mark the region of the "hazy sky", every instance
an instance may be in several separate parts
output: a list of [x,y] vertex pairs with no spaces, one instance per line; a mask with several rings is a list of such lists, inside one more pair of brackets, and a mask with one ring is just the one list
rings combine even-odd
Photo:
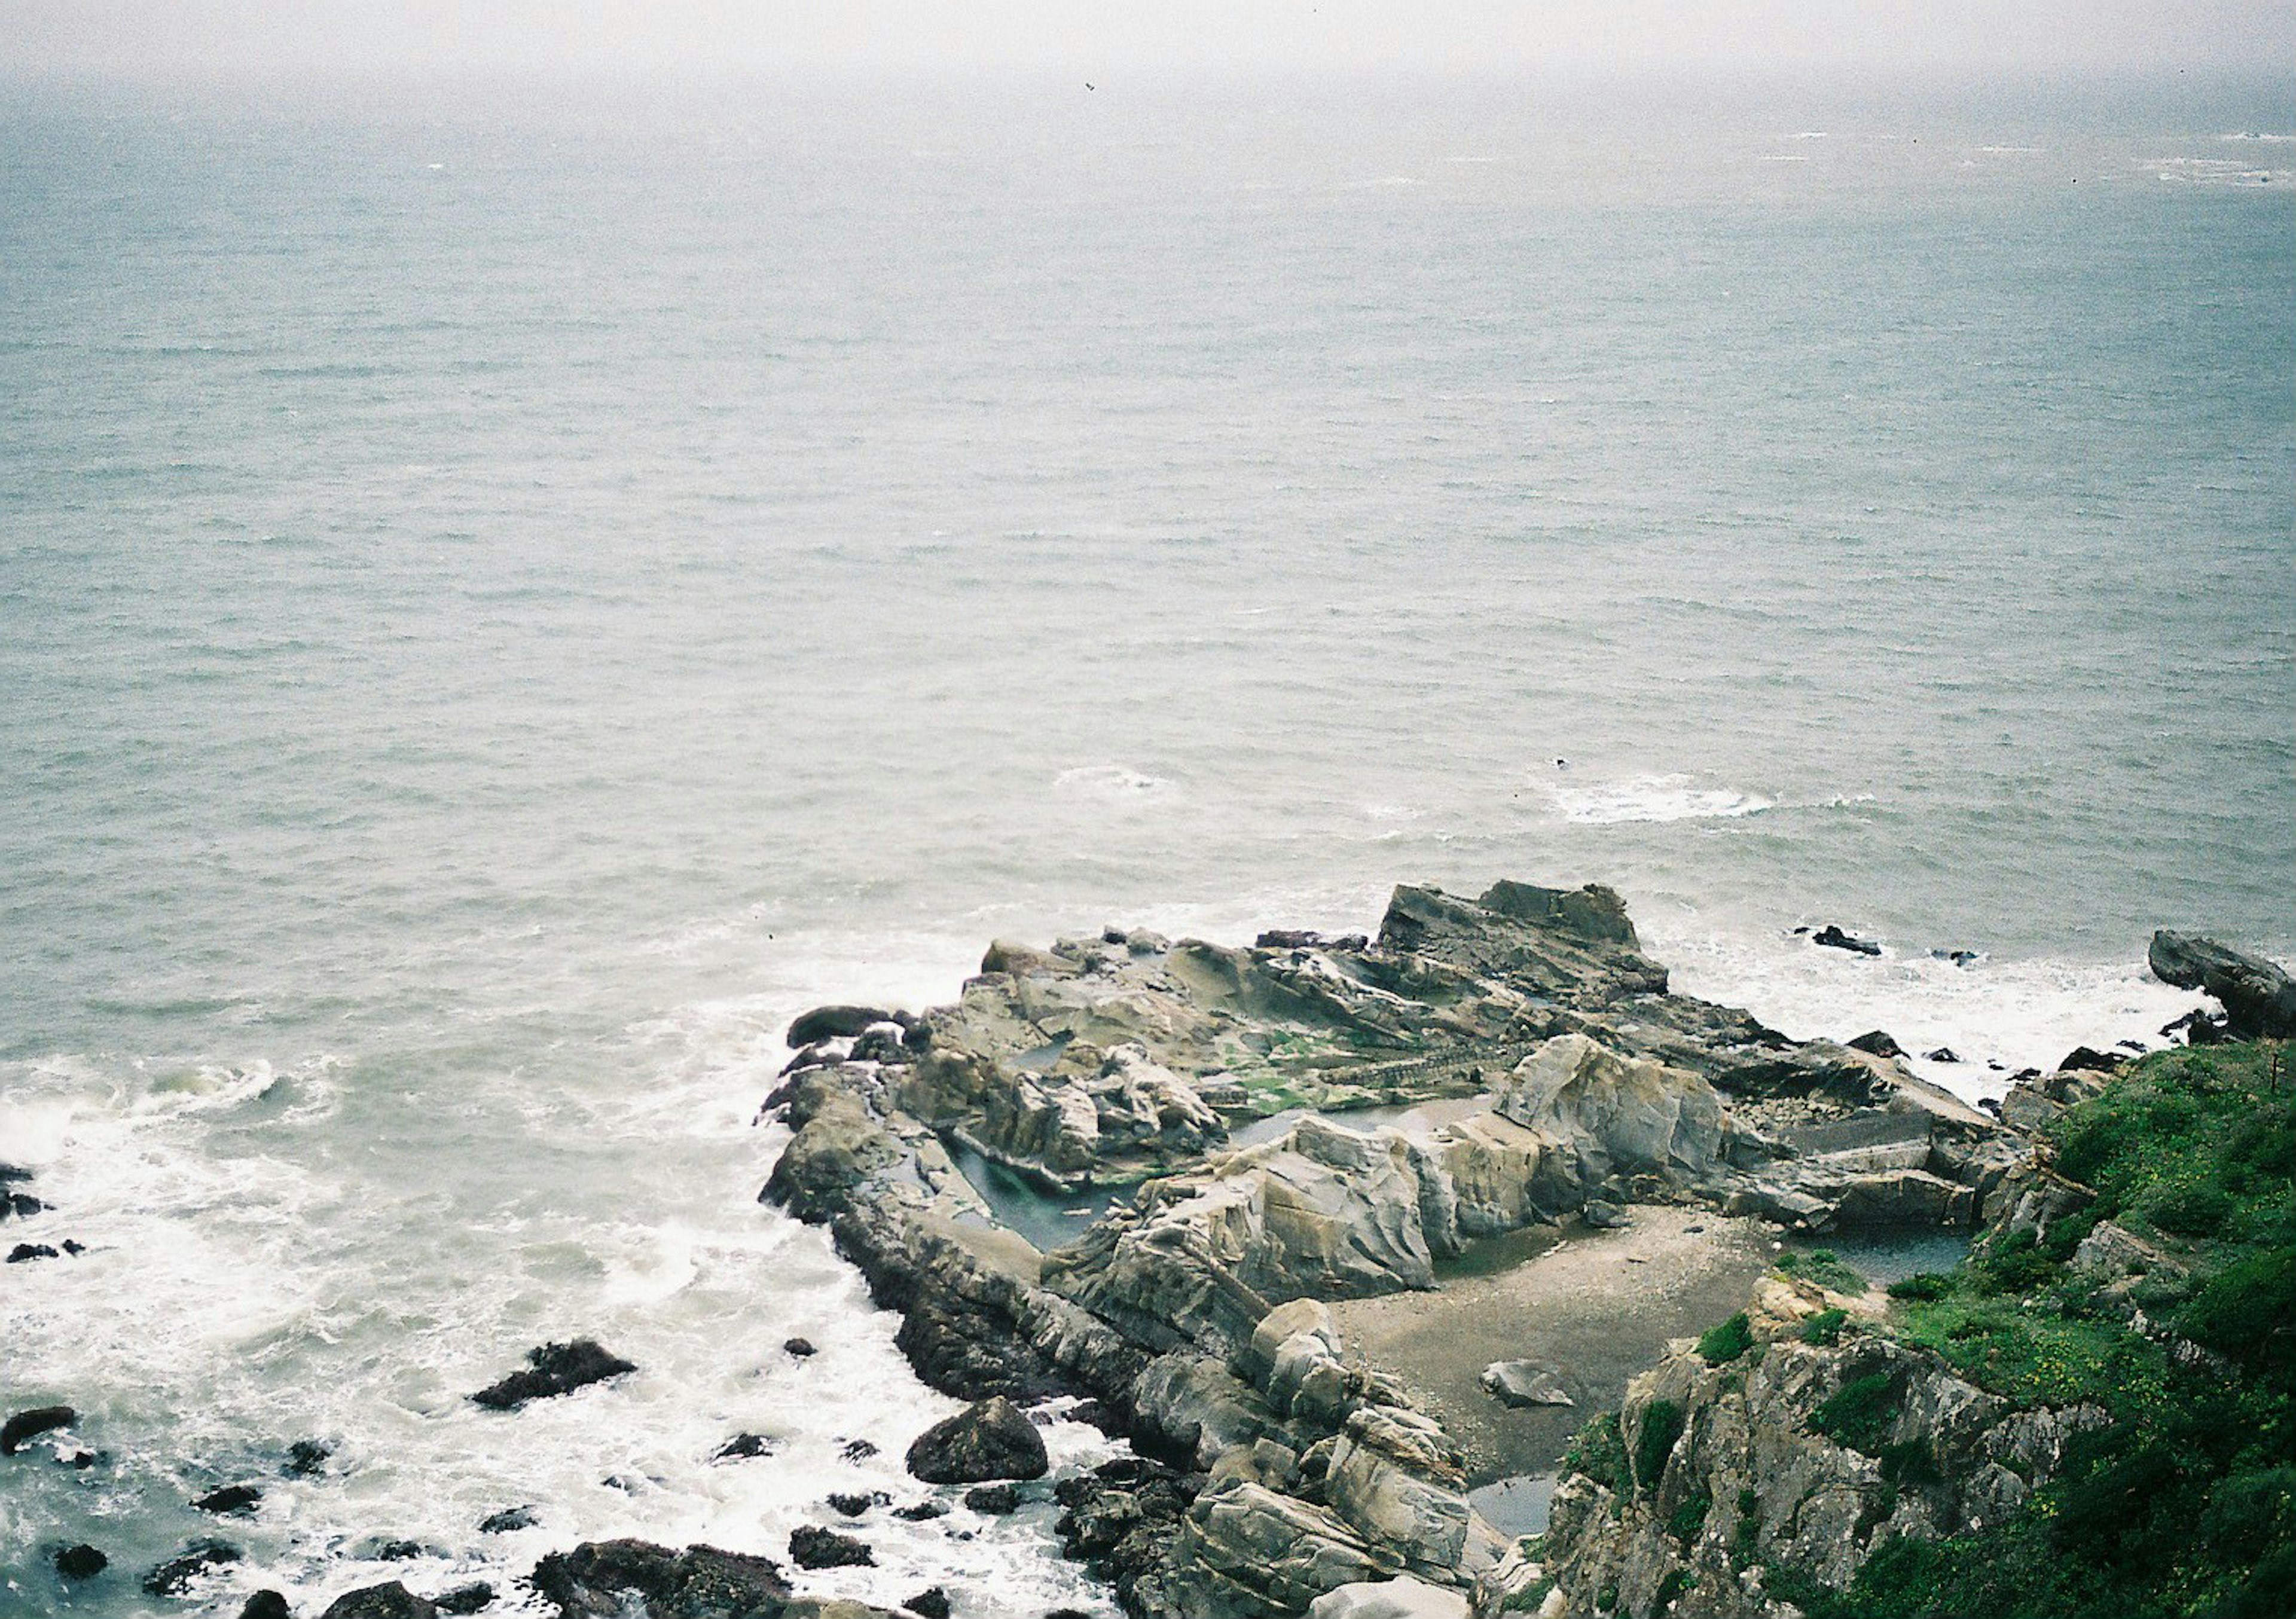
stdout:
[[1833,67],[1867,70],[2069,71],[2234,69],[2296,72],[2296,6],[2286,0],[0,0],[0,71],[27,78],[94,75],[137,79],[280,74],[396,75],[412,70],[586,72],[679,68],[714,72],[849,64],[1069,66],[1109,74],[1180,66],[1529,69]]

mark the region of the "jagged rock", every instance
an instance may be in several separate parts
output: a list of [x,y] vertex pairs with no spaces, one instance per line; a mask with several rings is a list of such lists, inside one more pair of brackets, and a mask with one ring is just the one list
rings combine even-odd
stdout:
[[1468,1619],[1468,1602],[1464,1592],[1439,1588],[1407,1576],[1390,1581],[1345,1585],[1319,1597],[1308,1607],[1308,1619]]
[[53,1564],[61,1576],[72,1581],[84,1581],[101,1574],[109,1565],[110,1558],[99,1548],[82,1542],[58,1548],[53,1556]]
[[902,1605],[904,1611],[920,1615],[922,1619],[948,1619],[953,1610],[949,1598],[941,1587],[934,1586],[906,1599]]
[[1682,1185],[1710,1175],[1726,1149],[1726,1117],[1721,1098],[1702,1076],[1651,1061],[1620,1058],[1583,1034],[1568,1034],[1546,1042],[1516,1067],[1497,1092],[1494,1111],[1551,1139],[1575,1159],[1575,1178],[1582,1186],[1595,1187],[1617,1176],[1649,1173]]
[[50,1244],[28,1242],[16,1244],[7,1254],[4,1263],[11,1264],[61,1256],[58,1249]]
[[1963,1059],[1949,1047],[1940,1046],[1924,1054],[1925,1059],[1943,1064],[1959,1064]]
[[1010,1401],[1000,1396],[987,1400],[925,1430],[910,1446],[904,1462],[909,1473],[925,1483],[974,1484],[1002,1480],[1026,1480],[1042,1477],[1049,1469],[1049,1458],[1040,1432]]
[[1011,1513],[1018,1508],[1020,1499],[1017,1490],[1011,1484],[980,1484],[967,1490],[963,1499],[965,1505],[969,1509],[986,1516],[999,1516]]
[[240,1610],[237,1619],[292,1619],[292,1612],[283,1593],[275,1589],[264,1589],[252,1593]]
[[194,1500],[192,1505],[197,1509],[218,1516],[250,1516],[262,1500],[262,1490],[250,1485],[234,1484],[221,1487]]
[[1381,1579],[1400,1573],[1401,1559],[1393,1550],[1372,1546],[1329,1511],[1238,1476],[1216,1484],[1199,1495],[1175,1537],[1169,1589],[1185,1619],[1215,1619],[1221,1615],[1245,1615],[1258,1619],[1298,1613],[1316,1597],[1342,1585]]
[[400,1582],[394,1581],[351,1591],[337,1599],[325,1609],[322,1619],[434,1619],[440,1609],[433,1603],[407,1590]]
[[611,1353],[590,1338],[578,1338],[564,1344],[549,1343],[527,1352],[530,1369],[512,1374],[470,1396],[472,1402],[494,1410],[514,1410],[533,1400],[566,1394],[579,1387],[636,1370],[635,1364]]
[[2278,966],[2201,936],[2163,929],[2154,934],[2148,950],[2148,962],[2154,976],[2177,987],[2200,990],[2215,998],[2225,1009],[2227,1031],[2235,1039],[2296,1037],[2296,985]]
[[896,1164],[906,1156],[899,1143],[873,1120],[859,1098],[811,1072],[792,1082],[789,1116],[796,1132],[775,1163],[760,1198],[785,1207],[800,1219],[818,1221],[836,1211],[852,1188],[874,1173]]
[[17,1453],[27,1441],[44,1433],[68,1427],[76,1420],[77,1414],[73,1408],[63,1404],[22,1410],[12,1416],[0,1427],[0,1457]]
[[1553,1370],[1529,1360],[1495,1362],[1486,1367],[1480,1379],[1481,1386],[1500,1402],[1512,1407],[1570,1406],[1574,1403]]
[[2086,1046],[2077,1046],[2059,1061],[2058,1071],[2087,1071],[2111,1074],[2119,1071],[2124,1059],[2106,1052],[2101,1052]]
[[556,1607],[561,1619],[899,1619],[889,1611],[860,1604],[795,1599],[778,1566],[769,1559],[697,1545],[678,1552],[635,1539],[588,1543],[544,1558],[530,1576],[536,1591]]
[[142,1583],[147,1594],[164,1597],[183,1595],[201,1575],[214,1568],[240,1561],[244,1554],[239,1547],[222,1541],[204,1540],[191,1542],[177,1555],[150,1570]]
[[11,1217],[27,1218],[44,1211],[49,1206],[30,1194],[17,1192],[0,1193],[0,1220]]
[[747,1432],[735,1435],[713,1452],[712,1460],[750,1460],[772,1455],[774,1449],[773,1442],[765,1435]]
[[1875,1029],[1853,1038],[1846,1043],[1850,1049],[1865,1051],[1872,1055],[1886,1059],[1901,1057],[1906,1054],[1898,1042],[1885,1031]]
[[875,1561],[871,1549],[860,1540],[822,1525],[803,1525],[791,1532],[789,1542],[790,1558],[800,1568],[809,1571],[844,1566],[875,1566]]
[[1870,957],[1878,957],[1882,953],[1880,944],[1848,934],[1837,925],[1828,924],[1811,936],[1813,944],[1839,949]]
[[305,1439],[291,1443],[284,1470],[288,1475],[298,1476],[315,1476],[324,1471],[325,1464],[334,1452],[335,1447],[332,1442]]
[[1615,1204],[1601,1199],[1590,1199],[1580,1209],[1580,1218],[1585,1224],[1595,1230],[1627,1229],[1633,1223],[1631,1216]]
[[487,1582],[472,1582],[442,1593],[434,1599],[437,1610],[442,1614],[465,1615],[480,1612],[495,1604],[496,1594],[495,1587]]
[[532,1507],[521,1505],[498,1510],[481,1520],[478,1526],[480,1533],[492,1534],[511,1533],[535,1526],[538,1520]]

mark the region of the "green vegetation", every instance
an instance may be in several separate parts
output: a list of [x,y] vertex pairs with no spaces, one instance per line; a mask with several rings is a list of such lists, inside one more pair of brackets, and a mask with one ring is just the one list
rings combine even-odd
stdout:
[[1606,1412],[1595,1416],[1579,1430],[1562,1460],[1563,1473],[1582,1475],[1596,1481],[1622,1500],[1633,1493],[1626,1447],[1617,1413]]
[[1866,1276],[1829,1249],[1804,1250],[1789,1249],[1779,1255],[1775,1268],[1791,1277],[1809,1281],[1833,1291],[1854,1297],[1862,1297],[1871,1288]]
[[1702,1532],[1713,1503],[1710,1492],[1701,1489],[1685,1499],[1668,1517],[1668,1530],[1674,1537],[1686,1545],[1694,1541]]
[[1754,1341],[1749,1317],[1742,1311],[1706,1332],[1698,1341],[1695,1351],[1710,1365],[1719,1365],[1736,1359],[1752,1346]]
[[1655,1490],[1667,1462],[1684,1430],[1686,1416],[1682,1407],[1670,1400],[1655,1400],[1644,1408],[1643,1421],[1633,1452],[1633,1480],[1642,1490]]
[[[2269,1052],[2247,1044],[2158,1054],[2051,1127],[2061,1172],[2096,1190],[2095,1205],[2039,1235],[1995,1236],[1951,1275],[1920,1275],[1893,1286],[1898,1336],[1939,1353],[1973,1382],[2021,1406],[2099,1406],[2108,1421],[2070,1441],[2062,1467],[2002,1529],[1937,1541],[1892,1540],[1875,1550],[1847,1591],[1828,1590],[1792,1567],[1772,1567],[1767,1587],[1816,1619],[2264,1619],[2296,1614],[2296,1093],[2267,1085]],[[1815,1413],[1820,1428],[1877,1458],[1893,1487],[1919,1487],[1939,1477],[1939,1459],[1923,1443],[1886,1442],[1896,1395],[1885,1376],[1855,1379]],[[2070,1266],[2076,1247],[2107,1220],[2158,1247],[2161,1258],[2132,1283]]]
[[1812,1426],[1836,1442],[1871,1456],[1879,1456],[1898,1415],[1904,1386],[1896,1373],[1882,1371],[1852,1379],[1818,1407],[1812,1419]]
[[1832,1346],[1838,1342],[1848,1318],[1845,1312],[1836,1307],[1821,1312],[1805,1321],[1800,1329],[1800,1337],[1803,1343],[1823,1346]]

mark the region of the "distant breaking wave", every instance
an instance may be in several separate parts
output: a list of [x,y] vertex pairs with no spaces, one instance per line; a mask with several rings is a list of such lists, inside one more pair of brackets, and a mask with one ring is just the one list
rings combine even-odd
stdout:
[[1563,821],[1582,824],[1677,822],[1688,820],[1740,818],[1777,809],[1838,808],[1872,801],[1871,794],[1839,795],[1824,800],[1784,803],[1758,793],[1696,785],[1691,777],[1681,774],[1652,774],[1605,782],[1549,785],[1547,792]]

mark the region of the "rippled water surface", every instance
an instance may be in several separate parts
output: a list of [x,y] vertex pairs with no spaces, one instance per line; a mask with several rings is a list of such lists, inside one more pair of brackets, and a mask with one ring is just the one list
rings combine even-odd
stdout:
[[[48,1548],[86,1538],[116,1559],[72,1611],[140,1614],[139,1573],[203,1532],[247,1550],[195,1593],[229,1610],[252,1588],[496,1581],[577,1538],[628,1533],[774,1552],[832,1489],[911,1495],[898,1452],[947,1402],[917,1386],[826,1242],[752,1201],[779,1137],[750,1124],[791,1013],[818,998],[947,999],[987,940],[1130,923],[1234,939],[1263,924],[1367,928],[1393,881],[1607,880],[1677,978],[1807,1034],[1886,1026],[1965,1092],[2079,1042],[2148,1037],[2185,1002],[2142,977],[2146,934],[2174,923],[2290,952],[2296,552],[2296,146],[2251,97],[2189,94],[2070,114],[2012,102],[1647,111],[1453,87],[1373,94],[907,85],[858,93],[388,102],[299,112],[27,98],[0,117],[0,1143],[55,1209],[0,1232],[89,1251],[0,1270],[8,1401],[74,1403],[101,1465],[75,1471],[39,1447],[0,1470],[0,1558],[16,1608],[62,1611]],[[867,1525],[882,1565],[818,1583],[887,1602],[944,1582],[969,1617],[1105,1601],[1052,1555],[1046,1509],[996,1520]],[[537,1342],[581,1331],[637,1361],[637,1377],[509,1418],[463,1401]],[[254,1518],[219,1528],[184,1503],[242,1479],[267,1490]],[[1884,943],[1878,961],[1811,948],[1791,929],[1832,920]],[[296,1438],[336,1445],[321,1476],[281,1476]],[[771,1435],[775,1456],[712,1463],[738,1431]],[[481,1536],[480,1517],[516,1504],[537,1527]]]

